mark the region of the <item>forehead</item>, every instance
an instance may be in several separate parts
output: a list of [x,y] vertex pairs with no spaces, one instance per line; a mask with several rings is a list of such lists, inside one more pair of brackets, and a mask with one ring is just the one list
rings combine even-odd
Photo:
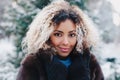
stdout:
[[65,19],[67,20],[61,22],[60,24],[55,26],[55,30],[67,31],[71,31],[76,29],[76,25],[73,23],[74,22],[69,19]]

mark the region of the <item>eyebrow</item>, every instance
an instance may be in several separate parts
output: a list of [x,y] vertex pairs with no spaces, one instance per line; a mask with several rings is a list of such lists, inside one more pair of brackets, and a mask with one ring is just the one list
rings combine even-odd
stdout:
[[64,33],[62,31],[56,30],[53,32],[57,32]]
[[76,30],[73,30],[68,33],[76,32]]
[[[63,32],[59,30],[55,30],[54,32],[58,32],[63,33]],[[71,30],[73,31],[69,31],[69,33],[76,32],[76,30]]]

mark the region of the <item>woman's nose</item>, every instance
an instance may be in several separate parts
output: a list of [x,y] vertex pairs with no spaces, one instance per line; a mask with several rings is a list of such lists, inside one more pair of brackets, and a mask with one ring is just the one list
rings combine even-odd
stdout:
[[68,45],[69,44],[69,40],[68,37],[64,37],[63,42],[61,42],[65,45]]

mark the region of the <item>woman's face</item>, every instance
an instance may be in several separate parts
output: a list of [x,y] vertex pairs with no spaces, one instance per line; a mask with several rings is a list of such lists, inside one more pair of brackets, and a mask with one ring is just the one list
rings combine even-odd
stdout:
[[58,25],[56,27],[52,34],[51,33],[50,39],[52,43],[52,44],[57,51],[57,53],[60,57],[64,57],[63,58],[68,56],[73,49],[75,45],[77,40],[76,39],[76,26],[75,25],[71,20],[67,19],[66,20],[62,22]]

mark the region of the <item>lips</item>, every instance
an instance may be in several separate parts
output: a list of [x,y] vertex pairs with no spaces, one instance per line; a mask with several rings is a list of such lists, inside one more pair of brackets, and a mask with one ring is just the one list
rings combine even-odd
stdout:
[[69,52],[69,48],[60,48],[61,52]]

